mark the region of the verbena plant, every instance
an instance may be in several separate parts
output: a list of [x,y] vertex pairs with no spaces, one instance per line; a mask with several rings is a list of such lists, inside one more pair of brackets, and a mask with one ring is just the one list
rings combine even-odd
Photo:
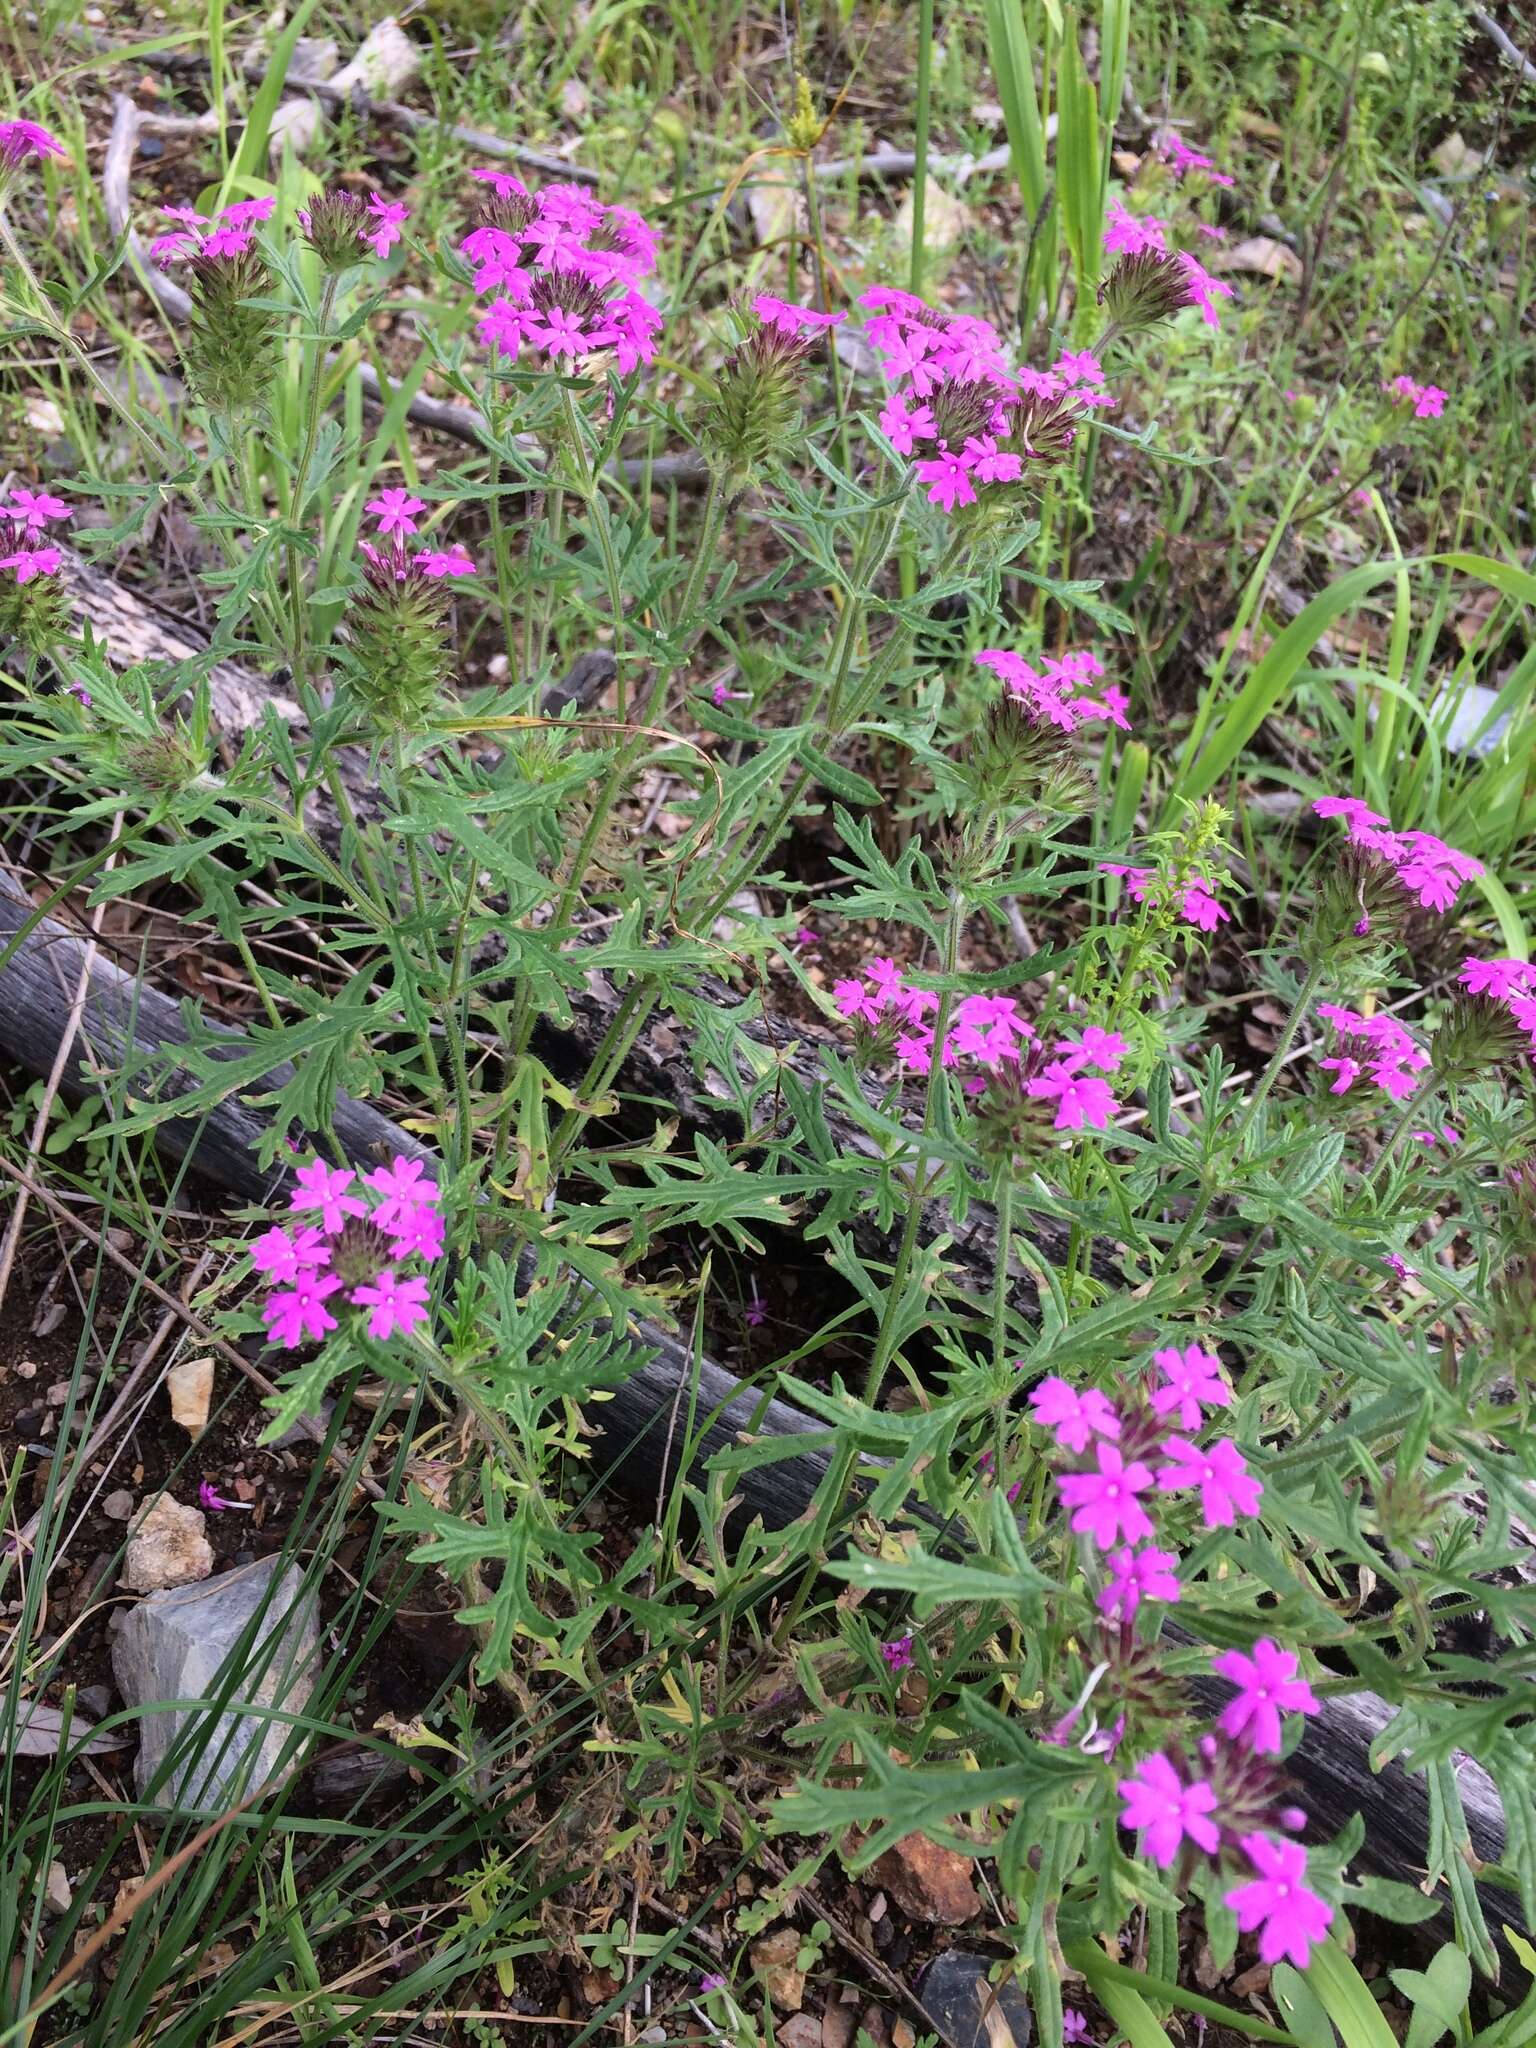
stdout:
[[[1201,350],[1229,291],[1196,257],[1201,201],[1170,222],[1108,189],[1108,127],[1071,40],[1056,51],[1073,183],[1061,217],[1076,291],[1035,367],[984,321],[886,284],[845,305],[758,293],[715,309],[710,345],[667,359],[651,227],[582,189],[480,170],[472,220],[447,245],[413,250],[441,287],[420,364],[473,413],[482,451],[457,469],[384,485],[409,389],[369,440],[329,416],[390,299],[404,206],[296,180],[175,222],[150,253],[186,280],[182,361],[204,460],[133,417],[147,475],[78,486],[121,507],[120,543],[155,499],[180,497],[217,559],[214,649],[279,668],[272,706],[216,756],[208,662],[127,668],[67,623],[60,497],[13,489],[0,561],[0,624],[28,655],[0,746],[6,775],[56,778],[42,845],[58,895],[84,880],[92,905],[164,886],[234,949],[261,1012],[234,1052],[197,1019],[174,1091],[125,1075],[108,1131],[117,1146],[242,1095],[263,1109],[279,1207],[200,1306],[281,1373],[270,1435],[371,1371],[465,1447],[446,1467],[399,1459],[382,1520],[461,1586],[483,1681],[583,1706],[559,1732],[617,1771],[630,1828],[676,1881],[701,1838],[756,1832],[728,1771],[734,1745],[758,1740],[764,1668],[792,1669],[803,1780],[769,1823],[862,1869],[915,1826],[995,1863],[1044,2042],[1063,2040],[1062,1984],[1080,1972],[1128,2032],[1148,2021],[1101,1944],[1133,1929],[1154,1997],[1177,2002],[1177,1912],[1197,1896],[1218,1957],[1242,1934],[1358,2032],[1360,1987],[1337,1944],[1351,1906],[1412,1922],[1435,1910],[1426,1887],[1349,1875],[1359,1824],[1307,1851],[1287,1756],[1329,1698],[1369,1690],[1395,1709],[1380,1746],[1431,1780],[1427,1879],[1449,1886],[1459,1947],[1494,1969],[1451,1758],[1467,1749],[1495,1775],[1509,1819],[1505,1865],[1482,1876],[1536,1907],[1522,1600],[1506,1587],[1529,1470],[1529,1062],[1536,1002],[1518,911],[1481,858],[1445,838],[1450,779],[1409,777],[1410,810],[1382,808],[1411,618],[1357,752],[1359,794],[1310,789],[1321,832],[1273,931],[1265,973],[1285,1003],[1268,1064],[1244,1079],[1184,991],[1211,935],[1233,920],[1231,772],[1329,622],[1368,587],[1418,571],[1395,557],[1326,592],[1229,693],[1222,665],[1177,761],[1135,732],[1108,638],[1128,623],[1094,584],[1061,575],[1061,534],[1088,510],[1119,402]],[[792,1228],[827,1262],[841,1303],[763,1382],[822,1421],[831,1462],[808,1513],[773,1531],[725,1519],[733,1485],[807,1443],[748,1436],[672,1490],[614,1575],[581,1513],[600,1398],[645,1358],[642,1321],[687,1321],[650,1276],[650,1254],[682,1240],[757,1262]],[[728,1089],[742,1139],[612,1129],[630,1052],[659,1018]],[[807,917],[782,852],[797,815],[831,801],[838,836],[821,908],[879,925],[885,942],[828,993],[806,973]],[[273,1937],[325,2039],[389,2001],[330,2006],[307,1947],[351,1921],[328,1893],[305,1929],[291,1862],[268,1874]],[[439,1160],[345,1161],[333,1129],[337,1090],[396,1102]],[[821,1015],[814,1083],[752,1033],[770,961]],[[698,451],[706,486],[696,516],[657,519],[639,442]],[[617,993],[583,1073],[558,1073],[541,1051],[595,975]],[[487,1864],[468,1915],[509,1969],[533,1901]],[[616,670],[603,710],[540,708],[568,655],[600,645]],[[996,1219],[991,1284],[968,1292],[948,1249],[978,1214]],[[1415,971],[1483,892],[1502,950],[1468,928],[1433,986]],[[77,348],[7,225],[24,317]],[[61,151],[45,128],[0,125],[8,183]],[[1015,76],[1006,103],[1015,152],[1030,176],[1043,113]],[[1532,579],[1489,557],[1442,564],[1528,602]],[[1051,240],[1033,243],[1023,281],[1028,326],[1058,269]],[[713,2025],[751,2037],[734,1989],[711,1974],[701,1993]],[[1046,918],[1053,945],[994,965],[1015,916]],[[687,1305],[695,1350],[721,1321],[707,1259]],[[439,1945],[447,1982],[487,1957],[459,1922]],[[1449,394],[1414,381],[1376,398],[1430,419]],[[1502,1650],[1471,1661],[1446,1633],[1483,1614]],[[508,680],[461,685],[462,652],[491,644]],[[620,1627],[644,1638],[619,1699],[607,1646]],[[1168,146],[1184,192],[1210,191],[1211,159]],[[673,832],[659,849],[636,818],[659,787]],[[1215,1674],[1233,1695],[1197,1717],[1188,1683]],[[1506,760],[1497,785],[1511,827],[1529,802]],[[270,942],[298,930],[314,954],[303,975]],[[711,1419],[695,1399],[679,1410],[683,1452]],[[833,1344],[859,1375],[813,1373]],[[772,548],[742,545],[749,502]]]

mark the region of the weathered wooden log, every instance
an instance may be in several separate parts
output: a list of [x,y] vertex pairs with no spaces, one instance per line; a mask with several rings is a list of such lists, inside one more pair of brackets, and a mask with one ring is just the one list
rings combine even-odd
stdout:
[[[692,1470],[749,1430],[757,1436],[814,1438],[799,1455],[741,1472],[735,1487],[743,1514],[780,1528],[807,1512],[830,1462],[825,1425],[786,1402],[754,1389],[655,1325],[636,1323],[637,1369],[590,1411],[601,1464],[615,1485],[647,1513],[655,1513],[679,1469],[691,1390],[696,1390],[698,1416],[714,1415],[697,1444]],[[1393,1710],[1371,1693],[1325,1701],[1291,1763],[1318,1833],[1334,1834],[1358,1809],[1367,1821],[1360,1866],[1403,1880],[1422,1870],[1430,1816],[1425,1781],[1390,1761],[1378,1774],[1369,1767],[1370,1744]],[[11,952],[0,974],[0,1049],[34,1075],[51,1070],[89,950],[89,939],[48,917],[18,939],[34,911],[12,884],[0,887],[0,953]],[[72,1101],[103,1089],[111,1070],[174,1054],[188,1035],[179,1005],[98,954],[89,960],[89,987],[79,1026],[81,1057],[67,1068],[63,1090]],[[202,1179],[244,1200],[272,1199],[292,1169],[258,1170],[254,1151],[266,1125],[263,1116],[232,1094],[196,1120],[159,1125],[155,1141],[174,1157],[186,1156]],[[432,1151],[374,1107],[339,1093],[333,1122],[346,1155],[362,1165],[398,1151],[436,1165]],[[1474,1852],[1485,1863],[1502,1854],[1505,1824],[1496,1786],[1475,1760],[1461,1756],[1455,1766]],[[1490,1927],[1520,1924],[1517,1902],[1490,1890],[1484,1899]],[[1218,1706],[1227,1689],[1216,1679],[1193,1687],[1205,1707]],[[244,1092],[253,1094],[281,1079],[281,1070]],[[241,1034],[227,1031],[231,1055],[242,1049]]]

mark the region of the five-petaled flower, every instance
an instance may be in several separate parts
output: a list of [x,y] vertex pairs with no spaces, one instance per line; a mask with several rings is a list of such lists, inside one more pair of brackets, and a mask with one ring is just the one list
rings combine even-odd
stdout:
[[1307,1681],[1299,1676],[1299,1659],[1266,1636],[1256,1639],[1251,1655],[1233,1649],[1215,1658],[1212,1670],[1238,1687],[1235,1697],[1224,1707],[1218,1726],[1234,1741],[1241,1740],[1259,1754],[1278,1755],[1282,1747],[1282,1712],[1318,1713],[1320,1705]]
[[1208,1854],[1216,1852],[1220,1841],[1220,1830],[1211,1817],[1219,1802],[1212,1787],[1201,1779],[1187,1784],[1169,1759],[1159,1752],[1145,1759],[1133,1775],[1117,1786],[1123,1802],[1121,1824],[1141,1835],[1143,1850],[1162,1868],[1172,1865],[1186,1839]]

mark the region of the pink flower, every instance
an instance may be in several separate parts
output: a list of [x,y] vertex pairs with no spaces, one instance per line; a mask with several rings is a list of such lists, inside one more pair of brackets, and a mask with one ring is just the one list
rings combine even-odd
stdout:
[[1098,386],[1105,382],[1105,374],[1097,356],[1090,350],[1075,351],[1064,350],[1059,356],[1054,366],[1055,374],[1070,384]]
[[1152,1392],[1151,1405],[1158,1415],[1176,1414],[1183,1430],[1195,1430],[1201,1426],[1205,1407],[1226,1408],[1232,1401],[1231,1391],[1221,1374],[1219,1359],[1193,1343],[1181,1350],[1175,1346],[1155,1351],[1152,1361],[1166,1383]]
[[1179,252],[1178,258],[1192,302],[1200,307],[1205,324],[1213,328],[1219,328],[1220,320],[1215,304],[1216,297],[1234,297],[1233,287],[1212,275],[1193,255],[1187,252]]
[[510,297],[500,297],[492,302],[477,324],[476,333],[481,344],[510,359],[516,359],[524,336],[524,323],[529,316]]
[[527,187],[515,175],[493,167],[473,167],[469,173],[472,178],[491,185],[498,195],[503,198],[519,197],[526,198],[530,197]]
[[1255,1833],[1242,1838],[1242,1848],[1258,1877],[1225,1893],[1223,1901],[1236,1916],[1242,1933],[1260,1930],[1259,1945],[1260,1958],[1270,1965],[1285,1959],[1301,1970],[1307,1966],[1313,1945],[1324,1938],[1334,1918],[1334,1908],[1306,1887],[1306,1853],[1300,1844]]
[[252,1244],[251,1251],[252,1266],[256,1271],[276,1283],[289,1283],[302,1272],[328,1264],[330,1251],[317,1227],[309,1226],[292,1235],[278,1226],[273,1226]]
[[1216,169],[1213,159],[1188,145],[1178,134],[1170,130],[1166,132],[1158,144],[1158,153],[1168,165],[1175,178],[1181,179],[1190,171],[1202,172],[1211,184],[1231,188],[1234,184],[1233,177]]
[[1220,1842],[1219,1828],[1210,1817],[1217,1805],[1216,1792],[1202,1780],[1186,1785],[1172,1763],[1160,1752],[1144,1760],[1135,1774],[1117,1786],[1124,1804],[1120,1816],[1122,1825],[1141,1834],[1143,1851],[1162,1869],[1172,1865],[1186,1839],[1207,1854],[1215,1854]]
[[1077,1040],[1064,1039],[1057,1042],[1056,1051],[1063,1064],[1096,1066],[1109,1073],[1117,1072],[1129,1049],[1129,1043],[1121,1034],[1093,1025],[1086,1025]]
[[1056,1101],[1055,1129],[1079,1129],[1086,1126],[1100,1130],[1108,1128],[1109,1118],[1120,1107],[1107,1082],[1096,1076],[1076,1074],[1064,1061],[1056,1060],[1047,1064],[1041,1073],[1025,1082],[1028,1096]]
[[403,488],[384,489],[378,497],[367,502],[365,510],[377,518],[379,535],[395,534],[414,535],[417,531],[416,514],[426,509],[426,503]]
[[61,143],[44,126],[25,119],[0,122],[0,159],[8,166],[14,167],[28,161],[56,158],[67,161],[67,153]]
[[349,1298],[353,1304],[368,1308],[367,1330],[370,1337],[383,1341],[396,1333],[405,1334],[428,1319],[428,1281],[422,1276],[397,1277],[391,1268],[385,1266],[372,1282],[354,1287]]
[[429,1262],[438,1258],[443,1250],[445,1235],[444,1219],[434,1207],[423,1205],[402,1214],[391,1227],[391,1257],[398,1259],[416,1255]]
[[343,1285],[342,1281],[334,1275],[304,1272],[295,1277],[289,1290],[272,1293],[263,1304],[260,1313],[268,1328],[269,1340],[285,1348],[295,1348],[307,1337],[318,1339],[337,1327],[336,1320],[325,1306],[326,1299]]
[[360,238],[370,247],[377,258],[383,258],[400,239],[400,228],[409,217],[409,210],[403,203],[386,201],[375,191],[367,200],[367,211],[374,217],[371,225],[364,224]]
[[638,292],[629,290],[608,303],[614,341],[616,367],[620,375],[630,375],[641,363],[649,364],[655,358],[655,342],[665,324],[663,314]]
[[1229,920],[1229,913],[1209,891],[1205,882],[1197,881],[1187,887],[1182,898],[1181,913],[1186,921],[1206,932],[1214,931],[1218,924]]
[[916,441],[932,438],[937,430],[931,407],[920,403],[914,406],[899,392],[893,392],[879,414],[880,429],[897,454],[910,455]]
[[1418,1276],[1418,1269],[1411,1267],[1398,1253],[1388,1252],[1383,1255],[1383,1262],[1401,1282]]
[[1198,1486],[1206,1526],[1213,1529],[1233,1526],[1237,1515],[1255,1515],[1263,1490],[1261,1484],[1248,1470],[1240,1453],[1228,1439],[1220,1439],[1205,1450],[1182,1438],[1172,1438],[1164,1449],[1168,1461],[1156,1473],[1159,1490],[1169,1492]]
[[753,311],[762,323],[790,336],[830,329],[847,319],[846,311],[824,312],[809,306],[789,302],[770,294],[760,293],[752,300]]
[[1135,1543],[1153,1535],[1152,1523],[1136,1498],[1154,1483],[1150,1468],[1140,1461],[1125,1462],[1115,1445],[1101,1441],[1095,1443],[1096,1470],[1062,1475],[1058,1485],[1064,1503],[1073,1510],[1071,1526],[1076,1532],[1088,1534],[1102,1551],[1120,1541]]
[[1410,1134],[1415,1140],[1432,1149],[1442,1142],[1448,1147],[1460,1144],[1460,1135],[1452,1127],[1444,1126],[1438,1132],[1428,1129],[1415,1130]]
[[56,547],[43,546],[20,550],[0,559],[0,569],[6,568],[14,570],[18,584],[24,585],[36,577],[58,574],[62,566],[62,555]]
[[566,357],[572,362],[591,353],[606,342],[607,336],[603,330],[587,331],[576,313],[559,305],[552,305],[541,315],[534,311],[524,318],[523,337],[552,358]]
[[351,1169],[331,1169],[320,1158],[296,1170],[297,1187],[291,1197],[290,1208],[300,1211],[319,1210],[322,1228],[328,1236],[340,1232],[347,1216],[361,1216],[367,1213],[367,1204],[356,1196],[345,1192],[356,1177]]
[[25,487],[13,487],[9,501],[0,508],[0,513],[21,521],[30,533],[36,533],[48,524],[67,519],[72,516],[71,509],[65,502],[48,492],[34,492]]
[[1127,892],[1136,903],[1145,902],[1149,886],[1156,879],[1156,870],[1149,868],[1102,862],[1098,864],[1100,871],[1123,879]]
[[767,1316],[765,1304],[758,1293],[755,1283],[744,1312],[744,1320],[748,1327],[760,1327],[766,1322]]
[[420,1160],[400,1153],[389,1165],[376,1168],[363,1175],[365,1185],[384,1198],[373,1207],[372,1220],[384,1229],[420,1205],[435,1203],[439,1200],[439,1186],[428,1177]]
[[1062,2035],[1064,2043],[1075,2044],[1092,2041],[1093,2036],[1086,2017],[1079,2011],[1073,2008],[1065,2007],[1062,2013]]
[[253,1504],[239,1502],[222,1496],[215,1485],[205,1480],[198,1484],[198,1506],[205,1512],[218,1513],[228,1511],[253,1512]]
[[970,466],[967,461],[945,449],[934,458],[918,462],[915,467],[919,480],[929,485],[928,501],[939,505],[946,511],[953,511],[957,505],[968,505],[976,501],[976,492],[971,481]]
[[1239,1687],[1237,1694],[1224,1708],[1219,1721],[1220,1730],[1234,1742],[1243,1741],[1258,1754],[1279,1755],[1282,1748],[1282,1712],[1318,1713],[1321,1708],[1308,1683],[1298,1675],[1298,1658],[1266,1636],[1256,1639],[1251,1656],[1232,1649],[1213,1659],[1213,1671]]
[[1022,473],[1023,459],[1015,452],[998,450],[995,435],[969,437],[964,443],[963,456],[969,458],[971,473],[981,483],[1003,483],[1016,481]]
[[1088,1389],[1081,1395],[1064,1379],[1052,1375],[1031,1389],[1028,1399],[1037,1423],[1053,1432],[1058,1445],[1078,1455],[1086,1450],[1091,1437],[1118,1439],[1121,1428],[1120,1418],[1109,1400],[1099,1389]]
[[1531,990],[1536,972],[1528,962],[1510,958],[1497,958],[1490,961],[1469,958],[1464,962],[1458,978],[1472,994],[1486,994],[1499,1001],[1528,994]]
[[913,1637],[909,1634],[897,1639],[884,1642],[880,1645],[882,1657],[890,1671],[909,1669],[914,1663]]
[[1127,1545],[1106,1554],[1105,1563],[1109,1579],[1097,1596],[1097,1607],[1108,1617],[1131,1621],[1144,1598],[1174,1603],[1180,1599],[1181,1589],[1176,1570],[1178,1560],[1174,1553],[1150,1546],[1134,1549]]
[[92,706],[93,700],[90,692],[85,685],[77,681],[72,681],[65,685],[66,692],[76,698],[87,709]]
[[751,702],[751,695],[750,691],[731,691],[724,679],[719,679],[711,686],[711,700],[716,708],[723,708],[730,701]]
[[1104,250],[1110,254],[1133,255],[1143,253],[1167,254],[1165,224],[1154,215],[1132,216],[1117,202],[1111,202],[1106,217],[1107,223],[1104,234]]
[[421,550],[413,558],[414,566],[425,576],[435,579],[473,575],[477,573],[475,564],[462,543],[457,543],[449,550]]

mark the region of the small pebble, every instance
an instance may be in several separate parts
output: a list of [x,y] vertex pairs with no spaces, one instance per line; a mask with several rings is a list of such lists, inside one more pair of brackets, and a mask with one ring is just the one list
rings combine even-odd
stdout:
[[156,160],[164,155],[164,141],[157,137],[145,135],[140,137],[138,144],[138,155],[145,160]]
[[120,1488],[105,1496],[101,1503],[101,1512],[108,1519],[125,1522],[131,1518],[136,1505],[136,1497],[130,1489]]

